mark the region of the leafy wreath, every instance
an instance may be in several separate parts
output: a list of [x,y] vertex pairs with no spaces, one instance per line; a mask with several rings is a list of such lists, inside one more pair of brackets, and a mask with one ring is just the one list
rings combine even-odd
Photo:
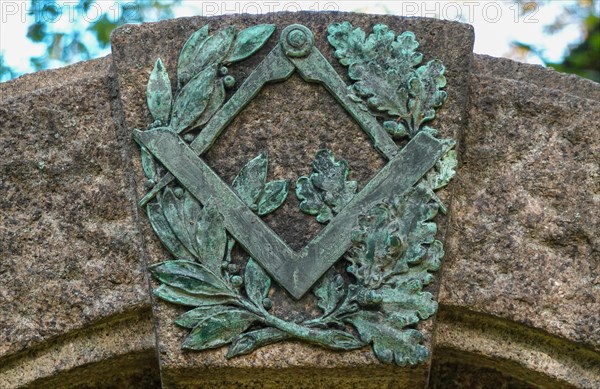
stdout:
[[[434,192],[446,185],[455,173],[456,157],[453,140],[445,140],[445,155],[416,185],[361,214],[352,234],[352,246],[343,257],[348,263],[344,274],[330,269],[312,289],[322,315],[303,321],[284,320],[272,314],[271,279],[255,260],[249,258],[243,270],[231,261],[236,242],[226,231],[222,217],[211,200],[201,205],[188,191],[173,184],[164,188],[146,208],[153,229],[175,259],[149,266],[151,274],[162,284],[154,290],[154,295],[165,301],[194,308],[177,317],[175,324],[191,330],[181,348],[200,351],[230,344],[226,357],[232,358],[282,340],[299,339],[333,350],[353,350],[371,344],[376,357],[382,362],[403,366],[417,364],[429,358],[422,335],[414,326],[436,313],[437,305],[433,295],[422,289],[432,282],[444,254],[441,242],[435,239],[437,227],[433,220],[439,211],[447,211]],[[397,36],[383,24],[376,25],[368,38],[362,30],[345,22],[330,25],[328,39],[354,82],[349,89],[351,98],[382,121],[385,129],[396,139],[411,138],[422,130],[436,136],[436,131],[425,124],[435,118],[435,110],[446,101],[444,66],[437,59],[419,67],[424,55],[416,51],[419,45],[413,33],[405,32]],[[262,24],[237,32],[232,26],[209,36],[208,25],[195,32],[184,45],[177,66],[177,91],[173,99],[169,77],[161,59],[157,60],[147,86],[148,107],[155,121],[150,127],[166,127],[192,141],[191,130],[201,129],[225,102],[225,88],[231,88],[236,81],[228,73],[227,66],[250,56],[260,49],[275,30],[275,26]],[[312,164],[313,174],[297,179],[296,190],[302,212],[316,216],[320,223],[327,223],[355,196],[357,181],[348,181],[347,161],[337,161],[330,150],[320,150]],[[289,187],[287,179],[267,182],[268,154],[261,153],[245,165],[232,183],[232,188],[248,207],[262,216],[276,210],[287,198]],[[142,169],[147,178],[146,188],[150,190],[166,171],[142,146]]]

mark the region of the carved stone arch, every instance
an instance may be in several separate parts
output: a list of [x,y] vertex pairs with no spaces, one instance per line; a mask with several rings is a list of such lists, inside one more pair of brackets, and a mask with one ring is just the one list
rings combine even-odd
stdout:
[[[433,340],[431,374],[427,365],[407,370],[382,366],[366,351],[340,355],[295,342],[272,346],[256,355],[226,362],[223,349],[194,355],[181,353],[179,346],[186,334],[175,330],[170,320],[183,311],[151,300],[146,278],[146,264],[163,260],[165,254],[135,206],[145,181],[130,162],[139,163],[137,147],[128,141],[131,130],[148,124],[144,86],[159,54],[170,71],[186,37],[208,22],[205,18],[165,21],[157,24],[125,27],[113,35],[113,56],[61,69],[28,76],[2,84],[0,143],[4,154],[0,164],[1,216],[0,223],[0,387],[104,387],[111,385],[136,387],[247,386],[294,384],[298,387],[386,387],[422,387],[441,388],[473,386],[558,387],[597,388],[600,384],[600,365],[598,265],[597,161],[600,157],[598,125],[600,90],[597,84],[534,66],[471,54],[472,30],[462,24],[422,19],[379,16],[301,13],[263,16],[221,17],[209,20],[215,31],[233,23],[240,27],[273,22],[283,26],[299,22],[317,32],[333,20],[348,20],[366,30],[379,21],[398,31],[413,30],[422,40],[424,51],[434,53],[446,63],[452,99],[439,116],[445,132],[461,131],[460,159],[445,241],[447,251],[441,278],[439,314],[428,330]],[[315,33],[315,44],[339,74],[343,70],[330,55],[322,33]],[[139,43],[160,42],[166,38],[168,45]]]

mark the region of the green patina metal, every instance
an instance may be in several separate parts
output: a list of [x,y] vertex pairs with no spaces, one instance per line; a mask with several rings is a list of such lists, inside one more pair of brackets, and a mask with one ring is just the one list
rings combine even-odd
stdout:
[[[238,32],[231,26],[210,36],[207,25],[193,34],[185,44],[178,61],[176,94],[171,94],[171,82],[162,62],[158,59],[147,86],[147,104],[155,121],[146,131],[134,130],[134,139],[142,146],[142,166],[149,191],[141,201],[155,232],[175,259],[150,266],[151,273],[161,284],[153,293],[165,301],[194,308],[176,319],[177,325],[192,329],[182,348],[201,350],[230,344],[228,358],[248,353],[262,346],[288,339],[298,339],[336,350],[351,350],[371,344],[379,361],[404,365],[420,363],[428,357],[421,333],[413,327],[436,312],[437,302],[423,287],[431,283],[443,255],[442,243],[435,239],[437,227],[433,220],[438,211],[447,211],[434,192],[445,186],[452,177],[457,163],[452,140],[436,138],[436,130],[426,125],[446,99],[444,67],[437,59],[419,67],[423,57],[413,33],[407,31],[397,36],[384,25],[376,25],[369,36],[345,22],[329,25],[329,41],[354,82],[349,88],[315,46],[312,32],[300,24],[285,27],[278,43],[226,102],[226,90],[235,84],[226,67],[251,56],[263,46],[275,30],[275,25],[258,25]],[[295,252],[259,218],[276,210],[288,198],[289,180],[267,181],[268,155],[265,151],[247,163],[229,186],[215,174],[201,158],[236,115],[251,101],[266,83],[286,80],[296,70],[305,81],[322,84],[358,123],[388,162],[358,194],[356,181],[348,181],[348,164],[335,158],[331,150],[319,150],[312,164],[313,173],[297,180],[295,189],[302,211],[327,224],[317,236],[302,249]],[[310,289],[316,297],[321,316],[300,322],[286,321],[270,313],[273,303],[269,297],[272,279],[298,300]],[[234,245],[239,244],[250,256],[241,274],[231,260]],[[347,275],[336,274],[331,265],[343,258],[348,262]],[[404,138],[409,142],[401,149],[393,140]]]
[[354,196],[357,188],[357,181],[346,181],[348,174],[348,166],[346,161],[336,162],[334,156],[330,150],[325,149],[318,152],[313,165],[314,172],[308,177],[300,177],[296,183],[296,194],[300,201],[300,209],[307,214],[316,215],[319,222],[326,222],[330,220],[334,214],[338,214],[351,200]]

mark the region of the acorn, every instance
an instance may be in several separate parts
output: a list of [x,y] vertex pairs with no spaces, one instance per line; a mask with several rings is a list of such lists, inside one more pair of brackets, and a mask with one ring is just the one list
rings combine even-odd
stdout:
[[361,289],[358,294],[357,299],[358,303],[362,306],[375,306],[380,304],[383,300],[383,296],[379,293],[373,290]]

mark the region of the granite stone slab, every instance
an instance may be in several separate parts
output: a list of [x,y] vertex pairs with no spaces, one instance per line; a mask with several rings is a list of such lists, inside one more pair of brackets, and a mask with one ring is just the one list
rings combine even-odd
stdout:
[[469,130],[465,132],[461,153],[462,162],[455,194],[455,203],[440,299],[444,304],[466,306],[526,324],[575,341],[600,349],[600,258],[600,196],[600,128],[597,120],[600,115],[600,103],[558,91],[516,81],[475,76],[473,80]]
[[[472,29],[469,25],[434,20],[338,13],[278,13],[259,16],[240,15],[209,18],[193,17],[119,28],[112,35],[112,47],[122,104],[125,131],[148,127],[152,120],[146,104],[146,84],[157,58],[161,58],[173,82],[178,56],[184,43],[193,32],[208,23],[212,32],[232,24],[240,28],[262,23],[273,23],[278,25],[274,35],[260,51],[249,59],[230,68],[230,73],[240,84],[275,45],[282,29],[289,24],[299,23],[308,27],[315,35],[315,45],[348,84],[347,70],[338,63],[326,39],[326,29],[329,23],[347,21],[369,32],[375,23],[384,23],[398,33],[409,29],[415,33],[427,60],[437,58],[445,64],[449,99],[438,112],[436,123],[442,137],[457,136],[466,123],[466,107],[473,35]],[[289,178],[294,182],[298,176],[309,173],[310,164],[317,149],[328,147],[349,161],[351,178],[357,180],[362,188],[386,161],[370,146],[366,137],[355,123],[320,85],[306,83],[295,74],[285,82],[266,86],[234,120],[204,157],[206,162],[228,183],[243,165],[264,149],[269,149],[269,180]],[[346,353],[335,353],[302,343],[290,342],[265,347],[249,355],[229,360],[224,359],[225,348],[198,353],[181,351],[180,346],[188,332],[171,323],[184,310],[157,300],[154,305],[163,384],[167,387],[185,387],[191,376],[198,380],[223,378],[223,387],[235,387],[235,383],[250,382],[244,371],[248,369],[257,375],[275,370],[281,373],[272,377],[287,383],[294,375],[317,369],[307,381],[321,377],[325,380],[349,369],[357,373],[349,382],[378,373],[384,379],[423,387],[427,380],[427,364],[412,369],[388,368],[376,361],[369,348]],[[309,217],[299,212],[294,196],[289,196],[288,204],[264,219],[291,247],[300,248],[322,228]],[[141,224],[146,244],[148,264],[162,261],[169,257],[152,231],[147,219],[142,215]],[[295,311],[310,314],[308,307],[315,305],[310,296],[296,303],[281,291],[276,291],[275,305],[283,317],[292,317]],[[138,146],[130,141],[130,150],[137,174],[137,189],[139,198],[144,192]],[[428,320],[419,326],[430,340],[434,320]],[[445,218],[439,224],[443,238]],[[437,293],[435,285],[430,291]],[[449,200],[449,190],[444,197]]]
[[[64,354],[72,334],[100,323],[109,323],[122,317],[136,317],[149,310],[149,297],[143,265],[140,260],[140,242],[127,165],[113,119],[114,81],[110,76],[110,57],[80,65],[26,77],[2,85],[2,100],[0,104],[0,148],[2,155],[0,162],[0,313],[0,378],[9,371],[15,360],[30,358],[34,350],[44,350],[51,346],[58,356]],[[21,381],[10,380],[13,384],[44,376],[44,371],[58,373],[64,368],[77,366],[77,362],[67,362],[56,356],[44,365],[40,364],[22,371]],[[145,350],[152,346],[140,332],[140,338],[130,340]],[[89,354],[93,351],[84,347],[71,349],[71,355]],[[119,355],[121,350],[113,348],[114,355]]]

